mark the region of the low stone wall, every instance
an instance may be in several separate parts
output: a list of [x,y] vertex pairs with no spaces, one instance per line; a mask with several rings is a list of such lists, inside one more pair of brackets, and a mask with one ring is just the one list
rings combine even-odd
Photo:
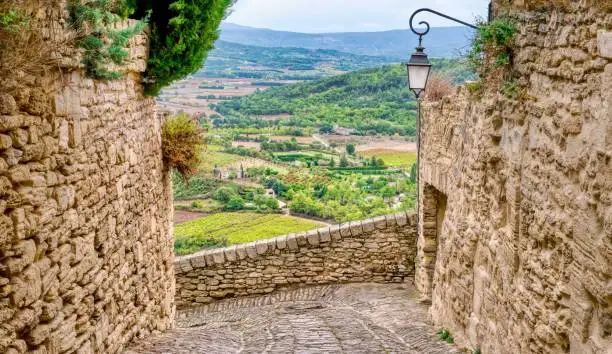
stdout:
[[416,215],[399,213],[376,218],[323,228],[306,233],[294,234],[234,247],[204,251],[188,256],[177,258],[175,262],[176,288],[177,307],[185,307],[206,303],[225,298],[270,293],[276,290],[304,285],[355,282],[402,282],[413,277],[416,251]]

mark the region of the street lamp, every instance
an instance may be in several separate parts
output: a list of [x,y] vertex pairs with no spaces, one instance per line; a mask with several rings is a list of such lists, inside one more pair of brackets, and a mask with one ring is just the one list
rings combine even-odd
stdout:
[[411,89],[414,93],[418,100],[421,94],[426,88],[432,65],[424,51],[425,48],[419,45],[411,56],[410,60],[406,64],[408,72],[408,80],[410,91]]
[[[417,101],[417,119],[416,123],[417,137],[417,150],[416,173],[415,177],[417,185],[417,217],[420,217],[419,196],[420,192],[419,178],[420,170],[421,138],[421,95],[426,89],[432,65],[430,62],[422,44],[423,38],[430,30],[430,25],[424,21],[418,23],[425,26],[425,30],[421,32],[416,30],[413,25],[414,17],[421,12],[429,12],[459,23],[474,29],[478,29],[478,27],[430,9],[426,8],[422,8],[415,11],[410,18],[410,27],[413,32],[419,36],[419,43],[415,51],[406,65],[408,74],[408,84],[411,91],[415,94]],[[491,7],[489,10],[491,18]],[[417,234],[419,232],[417,227]]]

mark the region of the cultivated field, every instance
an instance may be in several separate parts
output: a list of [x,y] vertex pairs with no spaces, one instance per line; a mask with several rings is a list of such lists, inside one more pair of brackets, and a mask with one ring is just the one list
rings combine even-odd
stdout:
[[380,149],[361,152],[359,152],[360,155],[366,157],[376,156],[378,158],[382,158],[386,166],[393,167],[401,167],[406,169],[411,167],[416,161],[416,152],[407,152],[394,150]]
[[257,142],[247,141],[233,141],[232,144],[233,147],[237,147],[241,146],[247,148],[258,150],[258,151],[261,150],[261,143]]
[[272,136],[271,135],[270,140],[275,142],[290,141],[293,139],[295,139],[297,143],[304,144],[310,144],[314,142],[314,138],[310,136],[306,137],[283,136]]
[[368,141],[357,146],[356,149],[359,152],[366,152],[384,150],[402,152],[417,152],[417,146],[415,142],[411,142],[403,140],[383,139],[378,138],[376,139],[372,139]]
[[201,162],[199,167],[199,171],[205,173],[212,173],[215,166],[220,167],[224,167],[243,160],[244,157],[237,155],[222,152],[207,150],[209,151],[201,151],[200,154]]

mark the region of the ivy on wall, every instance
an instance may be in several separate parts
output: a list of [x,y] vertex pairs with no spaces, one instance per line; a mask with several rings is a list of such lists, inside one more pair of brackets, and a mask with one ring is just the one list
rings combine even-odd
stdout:
[[80,0],[74,0],[69,5],[71,27],[83,33],[83,38],[78,42],[79,46],[84,49],[82,62],[85,66],[87,74],[91,77],[104,80],[112,80],[121,77],[121,72],[109,68],[111,64],[122,65],[129,54],[126,47],[131,38],[145,29],[147,19],[141,20],[135,25],[124,29],[118,30],[111,28],[114,24],[125,18],[134,12],[134,7],[130,0],[114,2],[110,0],[96,0],[85,3]]

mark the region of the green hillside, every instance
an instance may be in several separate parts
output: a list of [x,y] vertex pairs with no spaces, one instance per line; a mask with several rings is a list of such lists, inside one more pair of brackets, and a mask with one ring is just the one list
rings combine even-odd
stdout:
[[[391,65],[380,68],[363,70],[309,82],[300,83],[271,89],[217,104],[213,108],[224,117],[213,120],[215,126],[233,127],[256,126],[260,127],[269,126],[315,127],[325,132],[336,126],[354,129],[358,135],[395,134],[415,136],[415,111],[416,105],[413,95],[407,87],[407,77],[405,68],[400,65]],[[456,60],[435,60],[435,70],[446,75],[453,81],[461,81],[473,78],[472,74]],[[267,121],[261,120],[257,116],[291,114],[290,120]]]

